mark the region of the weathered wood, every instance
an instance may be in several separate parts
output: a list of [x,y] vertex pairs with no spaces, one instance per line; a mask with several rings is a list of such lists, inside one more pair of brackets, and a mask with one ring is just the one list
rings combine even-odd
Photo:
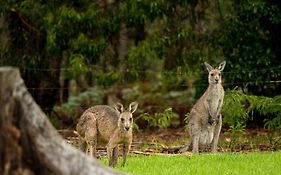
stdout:
[[65,142],[52,125],[46,116],[35,102],[28,92],[20,75],[18,69],[9,67],[0,68],[0,174],[6,175],[11,174],[38,174],[43,175],[47,174],[62,175],[86,175],[90,174],[101,175],[111,175],[120,174],[112,169],[105,167],[95,159],[86,155]]

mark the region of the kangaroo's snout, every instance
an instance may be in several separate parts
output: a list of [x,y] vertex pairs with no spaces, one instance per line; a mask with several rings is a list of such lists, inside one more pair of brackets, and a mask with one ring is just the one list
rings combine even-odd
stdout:
[[130,131],[129,130],[131,127],[131,122],[130,121],[126,121],[126,123],[124,123],[124,128],[126,131]]
[[131,128],[127,126],[125,128],[127,131]]

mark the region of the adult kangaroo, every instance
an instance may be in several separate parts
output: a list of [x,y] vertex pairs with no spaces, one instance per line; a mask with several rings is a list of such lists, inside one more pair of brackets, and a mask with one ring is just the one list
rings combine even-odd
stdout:
[[217,147],[220,131],[221,131],[222,123],[221,109],[223,104],[224,92],[223,86],[221,84],[221,72],[224,69],[226,62],[224,61],[219,64],[219,67],[214,68],[206,62],[204,63],[208,72],[208,78],[209,86],[205,92],[196,103],[191,110],[188,121],[188,131],[191,138],[191,142],[181,149],[180,148],[180,152],[191,151],[191,149],[193,153],[199,153],[198,148],[200,144],[204,145],[211,144],[211,152],[217,152]]
[[133,114],[136,110],[138,106],[138,102],[132,102],[126,110],[121,103],[116,103],[115,108],[105,105],[98,105],[90,108],[85,111],[82,115],[77,124],[77,131],[80,137],[81,141],[81,149],[86,152],[95,157],[96,157],[96,149],[97,145],[102,145],[106,144],[107,149],[107,153],[109,165],[113,167],[116,166],[118,158],[118,145],[122,143],[123,153],[123,159],[122,166],[126,165],[125,164],[127,155],[130,149],[132,141],[132,136]]

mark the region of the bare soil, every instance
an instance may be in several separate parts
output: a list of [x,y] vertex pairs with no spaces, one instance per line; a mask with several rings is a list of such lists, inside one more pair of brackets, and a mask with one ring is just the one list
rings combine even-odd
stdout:
[[[146,155],[155,154],[174,154],[178,152],[179,148],[187,144],[190,139],[187,132],[183,127],[178,129],[164,129],[137,131],[134,132],[133,142],[131,150],[131,154],[142,154]],[[248,129],[244,131],[237,133],[232,133],[226,130],[221,132],[219,143],[218,152],[243,152],[272,151],[276,151],[281,150],[281,132],[271,132],[267,130],[263,129]],[[71,130],[60,130],[59,132],[67,141],[69,143],[79,148],[79,140],[75,131]],[[201,152],[208,152],[210,147],[206,146],[201,146],[200,148]],[[105,148],[100,147],[98,150],[101,156],[106,154]]]

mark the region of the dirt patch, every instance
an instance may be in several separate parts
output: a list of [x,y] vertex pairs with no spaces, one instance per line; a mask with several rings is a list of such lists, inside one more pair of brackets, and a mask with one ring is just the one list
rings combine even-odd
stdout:
[[[274,133],[264,129],[249,129],[241,133],[231,133],[226,130],[221,132],[219,143],[218,152],[237,152],[270,151],[274,151],[281,150],[281,133],[274,132]],[[152,130],[139,131],[135,131],[131,150],[131,154],[142,154],[146,155],[151,154],[170,154],[177,153],[178,149],[184,145],[188,143],[189,139],[188,132],[183,128],[178,129]],[[75,131],[71,130],[60,130],[59,132],[68,142],[76,147],[79,147],[79,139]],[[98,151],[101,156],[106,155],[106,149],[99,146]],[[207,146],[201,146],[200,148],[201,152],[207,152],[211,149]]]

